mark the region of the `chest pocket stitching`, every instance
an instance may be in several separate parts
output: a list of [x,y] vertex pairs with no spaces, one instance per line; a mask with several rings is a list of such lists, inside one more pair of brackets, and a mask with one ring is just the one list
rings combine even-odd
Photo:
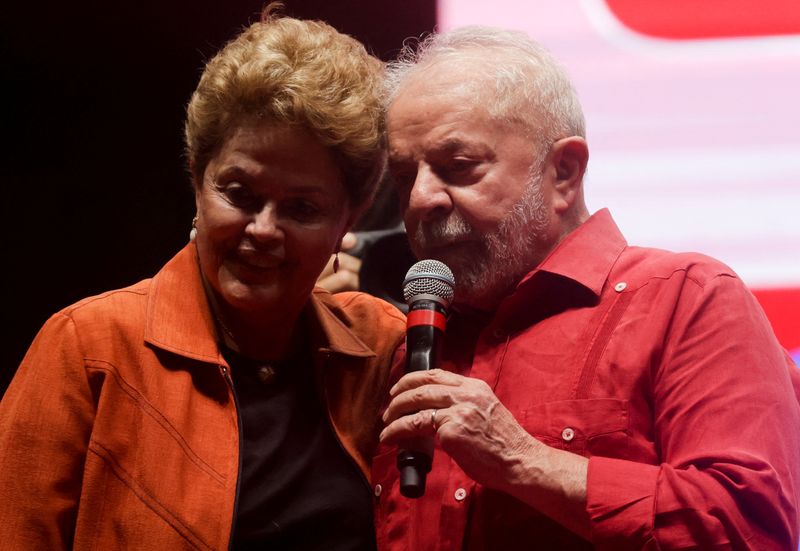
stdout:
[[568,358],[565,365],[573,366],[570,376],[572,380],[570,384],[566,385],[553,396],[553,400],[570,400],[575,398],[576,390],[587,362],[592,345],[596,339],[603,322],[615,301],[610,301],[602,302],[597,306],[597,310],[588,322],[584,324],[584,328],[578,341],[580,343],[589,343],[587,346],[578,348]]
[[495,391],[500,379],[505,357],[508,350],[510,340],[510,336],[507,336],[504,341],[502,351],[495,372],[495,376],[490,386],[493,392]]
[[628,292],[619,294],[611,306],[602,317],[592,342],[575,388],[574,399],[587,399],[591,387],[598,362],[608,343],[613,332],[631,301],[634,293]]

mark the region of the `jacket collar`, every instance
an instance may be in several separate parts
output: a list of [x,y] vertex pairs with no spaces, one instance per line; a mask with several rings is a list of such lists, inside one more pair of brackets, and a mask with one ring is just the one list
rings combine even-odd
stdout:
[[350,329],[352,322],[331,293],[321,288],[315,288],[310,299],[306,309],[310,323],[320,330],[322,338],[314,341],[320,351],[335,353],[358,357],[373,357],[377,354],[368,346]]
[[[197,251],[193,243],[189,243],[158,272],[152,281],[148,304],[144,338],[146,342],[165,350],[200,361],[217,364],[226,364],[218,347],[215,325],[204,290],[197,260]],[[321,289],[315,289],[305,310],[308,321],[312,328],[312,341],[315,349],[358,357],[372,357],[376,354],[350,330],[351,322],[330,293]]]
[[219,364],[224,361],[217,345],[215,325],[204,291],[196,258],[195,244],[191,243],[186,246],[163,267],[152,280],[148,303],[144,338],[146,342],[168,351],[197,360]]

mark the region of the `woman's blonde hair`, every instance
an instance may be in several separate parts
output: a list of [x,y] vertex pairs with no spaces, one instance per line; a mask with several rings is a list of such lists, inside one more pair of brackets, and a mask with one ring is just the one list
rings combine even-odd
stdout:
[[233,128],[242,123],[254,120],[273,121],[277,124],[302,125],[333,152],[343,172],[345,184],[352,206],[362,206],[371,197],[384,166],[385,155],[382,147],[383,117],[381,102],[383,64],[368,53],[360,42],[319,21],[303,21],[274,14],[281,4],[273,3],[264,8],[260,22],[253,24],[225,46],[206,66],[197,88],[188,104],[185,128],[186,151],[194,185],[200,185],[207,165]]

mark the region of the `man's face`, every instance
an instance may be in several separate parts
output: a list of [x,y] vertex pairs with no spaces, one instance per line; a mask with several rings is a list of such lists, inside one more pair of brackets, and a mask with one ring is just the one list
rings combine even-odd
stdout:
[[500,122],[490,116],[474,86],[463,86],[463,74],[473,74],[474,68],[435,65],[414,75],[403,87],[388,111],[389,168],[399,194],[412,249],[418,258],[435,258],[449,265],[456,278],[456,302],[482,309],[493,309],[504,296],[511,292],[520,279],[546,256],[557,240],[551,209],[551,189],[542,172],[543,160],[534,140],[519,125]]

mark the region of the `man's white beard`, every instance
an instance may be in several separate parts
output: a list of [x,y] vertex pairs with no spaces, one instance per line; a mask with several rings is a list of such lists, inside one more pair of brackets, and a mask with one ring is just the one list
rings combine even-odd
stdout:
[[[504,297],[511,293],[520,280],[540,262],[547,253],[545,242],[549,220],[548,209],[541,190],[542,171],[537,169],[537,175],[532,175],[525,191],[508,216],[495,231],[484,235],[478,234],[466,220],[455,210],[445,219],[419,225],[413,239],[413,250],[422,257],[438,259],[448,265],[454,273],[456,284],[456,302],[468,305],[487,304],[496,305]],[[423,256],[433,248],[437,249],[434,256]],[[445,245],[453,242],[452,248]]]

